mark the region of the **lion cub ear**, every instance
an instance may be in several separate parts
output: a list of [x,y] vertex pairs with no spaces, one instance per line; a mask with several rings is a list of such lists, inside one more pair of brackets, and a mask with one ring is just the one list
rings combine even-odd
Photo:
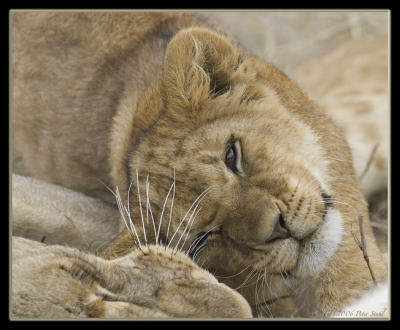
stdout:
[[165,53],[162,84],[163,101],[168,109],[181,110],[179,109],[194,110],[199,109],[205,100],[218,94],[228,90],[230,86],[230,78],[239,64],[240,59],[239,52],[226,38],[207,28],[190,28],[179,31],[170,42]]

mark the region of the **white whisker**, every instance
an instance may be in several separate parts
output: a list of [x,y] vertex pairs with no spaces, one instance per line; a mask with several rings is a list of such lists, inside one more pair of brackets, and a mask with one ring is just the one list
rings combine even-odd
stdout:
[[105,188],[111,192],[116,199],[117,197],[113,190],[101,180],[100,179],[96,179],[105,186]]
[[[264,271],[262,283],[261,290],[262,288],[262,295],[263,301],[265,301],[267,300],[265,296],[266,289],[265,288],[267,282],[266,269],[264,269]],[[267,316],[273,316],[273,314],[270,309],[268,305],[269,304],[265,304],[266,310],[264,309],[265,312],[267,312]]]
[[127,213],[129,217],[130,223],[131,228],[133,225],[133,223],[131,219],[130,212],[130,191],[132,184],[132,182],[131,182],[128,189],[127,198]]
[[221,278],[231,278],[237,276],[243,272],[251,266],[252,265],[249,265],[244,268],[244,269],[237,273],[233,275],[227,276],[221,276],[215,275],[216,277]]
[[136,171],[137,184],[138,194],[139,205],[140,211],[142,222],[143,232],[146,245],[147,246],[148,246],[146,232],[144,224],[143,211],[142,212],[141,197],[140,192],[139,183],[138,168]]
[[[192,212],[191,216],[187,222],[185,227],[179,239],[177,244],[176,245],[177,250],[180,241],[187,230],[186,238],[181,248],[181,250],[183,246],[186,241],[191,228],[196,216],[197,216],[198,212],[196,212],[197,208],[206,195],[207,195],[208,191],[207,191],[198,202]],[[189,230],[187,232],[188,227],[189,227]],[[199,210],[200,211],[201,207]]]
[[260,308],[260,300],[259,295],[260,287],[259,289],[258,284],[260,280],[261,278],[262,280],[262,271],[258,271],[257,277],[255,285],[255,294],[256,308],[258,313],[262,315],[262,310]]
[[204,265],[206,260],[205,258],[200,266],[202,268],[204,268]]
[[127,198],[127,205],[129,211],[130,209],[129,205],[130,201],[130,191],[132,184],[132,182],[131,182],[128,189]]
[[118,187],[116,187],[116,191],[117,193],[115,195],[117,203],[118,208],[124,222],[129,232],[129,228],[126,220],[124,214],[122,206],[120,201]]
[[197,201],[211,188],[208,188],[202,192],[196,199],[188,210],[185,215],[180,222],[173,235],[171,238],[170,242],[169,242],[167,247],[169,248],[170,244],[172,243],[173,239],[177,233],[180,227],[186,218],[192,208]]
[[136,238],[140,247],[141,243],[139,239],[139,237],[132,220],[131,217],[130,212],[126,209],[125,205],[124,208],[128,216],[130,228],[131,228],[130,232],[135,234]]
[[148,219],[149,211],[149,196],[148,192],[149,188],[149,182],[148,177],[149,179],[149,174],[147,174],[146,181],[146,196],[147,200],[146,201],[146,224],[148,228],[148,223],[149,223],[148,221],[149,217]]
[[[195,207],[193,211],[192,210],[192,215],[187,222],[185,227],[179,239],[174,248],[174,250],[177,249],[178,246],[186,230],[187,229],[193,215],[199,205],[206,195],[207,195],[208,191],[206,191],[197,202]],[[190,210],[194,204],[192,204],[188,211],[190,211]],[[188,212],[187,213],[184,218],[187,216]]]
[[172,202],[171,200],[170,215],[168,225],[166,236],[166,242],[168,242],[168,237],[172,215],[174,200],[175,194],[176,184],[175,167],[174,169],[174,174],[173,189]]
[[[201,236],[196,238],[189,247],[186,253],[187,256],[191,251],[194,251],[197,247],[198,242],[199,242],[210,232],[214,229],[220,226],[221,225],[216,225],[210,229],[202,235]],[[195,244],[194,248],[193,245],[193,244]]]
[[[122,203],[120,194],[117,186],[116,189],[116,195],[115,193],[118,208],[120,212],[127,229],[131,234],[136,236],[137,241],[139,245],[140,248],[141,244],[141,243],[138,235],[134,225],[131,218],[130,213]],[[125,213],[128,215],[129,221],[129,227],[127,221],[124,215],[124,211],[125,209]]]
[[[202,208],[200,207],[193,216],[193,213],[196,211],[194,210],[191,217],[188,222],[188,224],[190,223],[189,229],[188,226],[186,226],[183,232],[181,238],[185,233],[186,229],[188,228],[187,232],[186,233],[185,239],[182,244],[180,249],[178,250],[181,252],[189,236],[192,226],[197,215],[200,211]],[[191,218],[193,217],[193,219],[191,222]]]
[[173,182],[166,196],[163,206],[159,221],[159,224],[156,239],[156,244],[158,244],[158,240],[160,232],[163,216],[166,204],[171,191],[175,183]]
[[257,270],[253,268],[254,269],[251,269],[249,273],[246,277],[244,281],[237,287],[234,289],[237,290],[243,288],[247,283],[254,275],[257,271]]
[[[156,227],[154,217],[152,212],[150,199],[149,196],[149,191],[150,189],[148,179],[148,175],[147,177],[146,187],[147,205],[147,209],[149,210],[152,221],[153,227],[154,237],[156,237]],[[147,226],[148,224],[148,219],[147,221]],[[157,242],[156,240],[156,244],[157,246]]]
[[265,283],[268,288],[269,293],[270,292],[274,299],[275,299],[279,298],[276,293],[274,293],[272,289],[269,285],[267,280],[266,279]]
[[194,262],[195,260],[200,253],[204,250],[207,245],[207,243],[203,243],[198,249],[192,259]]

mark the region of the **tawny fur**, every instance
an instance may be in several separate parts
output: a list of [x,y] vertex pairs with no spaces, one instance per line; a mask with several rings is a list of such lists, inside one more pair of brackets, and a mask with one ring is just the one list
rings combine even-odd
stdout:
[[[202,254],[204,265],[232,287],[239,287],[251,272],[257,276],[239,290],[256,311],[259,304],[288,294],[293,295],[303,316],[330,316],[373,286],[369,271],[351,233],[352,229],[359,236],[357,216],[363,214],[371,264],[379,282],[386,280],[386,269],[369,225],[367,206],[352,165],[351,153],[341,129],[284,74],[274,67],[246,53],[227,38],[208,28],[192,27],[206,24],[190,14],[26,13],[15,13],[12,18],[13,143],[16,157],[21,157],[27,174],[91,194],[103,194],[106,190],[99,180],[120,190],[123,197],[127,198],[130,185],[130,211],[134,220],[150,207],[143,194],[149,181],[152,189],[147,191],[153,212],[159,219],[163,210],[170,215],[171,201],[165,204],[165,197],[175,177],[176,198],[172,211],[171,232],[184,230],[178,226],[193,202],[207,190],[201,202],[201,208],[185,243],[187,248],[199,233],[211,231]],[[242,157],[240,173],[234,174],[223,163],[231,141],[239,141]],[[126,231],[105,250],[104,256],[126,255],[134,245]],[[267,243],[281,213],[292,237]],[[160,240],[170,244],[172,238],[165,220],[161,227]],[[337,240],[329,241],[329,232],[335,227]],[[294,275],[286,279],[281,274],[288,270]],[[324,201],[323,195],[330,195],[329,202]],[[257,285],[263,279],[262,293]],[[325,265],[317,270],[313,264]]]
[[119,213],[113,204],[106,203],[102,200],[94,198],[78,192],[37,179],[13,174],[12,179],[12,234],[49,244],[61,244],[94,251],[112,239],[119,231],[118,221]]
[[164,247],[151,245],[131,253],[124,257],[108,261],[94,255],[85,253],[75,249],[57,245],[47,245],[20,237],[13,237],[12,246],[11,319],[24,319],[111,318],[115,319],[138,318],[204,318],[208,317],[229,318],[251,318],[251,310],[245,299],[236,292],[218,281],[208,272],[200,268],[184,254]]

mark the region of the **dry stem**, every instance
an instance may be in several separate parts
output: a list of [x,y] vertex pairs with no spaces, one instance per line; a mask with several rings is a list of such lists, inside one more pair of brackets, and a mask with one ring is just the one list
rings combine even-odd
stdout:
[[359,177],[359,181],[361,182],[363,178],[369,169],[375,156],[377,148],[378,148],[379,144],[380,143],[376,143],[373,148],[371,152],[370,156],[366,165],[366,166],[363,171]]
[[365,238],[364,232],[363,229],[363,217],[361,213],[358,217],[359,225],[360,230],[361,242],[359,241],[353,231],[351,231],[351,232],[358,247],[359,247],[363,254],[363,256],[366,262],[370,272],[373,281],[376,286],[377,284],[377,283],[372,269],[369,261],[369,257],[367,253]]

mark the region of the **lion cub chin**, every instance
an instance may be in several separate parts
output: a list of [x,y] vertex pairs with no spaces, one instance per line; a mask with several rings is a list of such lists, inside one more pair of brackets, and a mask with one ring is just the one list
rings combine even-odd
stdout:
[[114,260],[108,260],[70,248],[56,245],[48,246],[38,242],[19,237],[13,237],[12,305],[11,314],[12,319],[46,318],[52,319],[65,318],[166,318],[174,317],[189,318],[219,317],[224,318],[248,318],[252,316],[250,308],[245,299],[235,291],[217,281],[211,274],[197,266],[184,254],[162,246],[149,245]]

